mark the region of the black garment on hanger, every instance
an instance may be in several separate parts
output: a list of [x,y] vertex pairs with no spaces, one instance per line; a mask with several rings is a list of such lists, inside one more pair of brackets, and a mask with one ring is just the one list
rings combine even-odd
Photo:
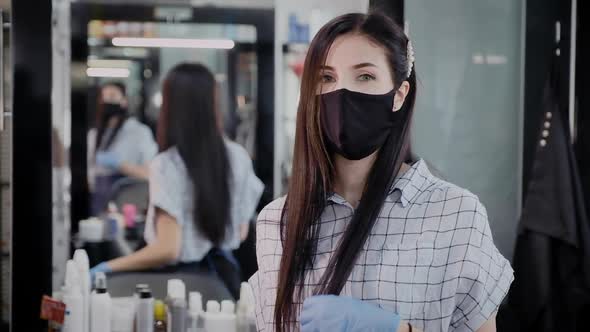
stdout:
[[499,315],[499,331],[588,331],[587,317],[590,312],[590,225],[586,213],[577,163],[570,140],[569,128],[564,120],[566,112],[559,104],[559,84],[557,68],[554,63],[544,89],[543,104],[544,110],[540,124],[539,136],[529,185],[520,222],[513,264],[515,272],[515,280],[509,294],[507,305],[502,308]]

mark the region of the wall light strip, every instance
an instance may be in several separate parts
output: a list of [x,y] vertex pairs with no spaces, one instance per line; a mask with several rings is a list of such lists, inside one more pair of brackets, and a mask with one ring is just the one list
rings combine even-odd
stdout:
[[89,67],[86,71],[87,77],[101,77],[124,78],[128,78],[130,74],[130,70],[126,68],[117,68],[97,67]]
[[170,38],[136,38],[116,37],[112,39],[113,45],[120,47],[136,47],[159,48],[189,48],[212,49],[231,49],[235,46],[235,42],[233,40],[213,39],[192,39]]

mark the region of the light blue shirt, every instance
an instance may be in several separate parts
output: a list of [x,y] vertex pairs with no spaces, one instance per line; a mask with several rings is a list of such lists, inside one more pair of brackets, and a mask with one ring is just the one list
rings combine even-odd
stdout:
[[[156,240],[155,207],[162,209],[174,218],[182,230],[181,250],[177,262],[193,262],[202,260],[212,247],[212,242],[196,228],[193,215],[194,189],[185,165],[175,146],[155,156],[150,167],[150,201],[144,236],[147,243],[152,243]],[[226,146],[231,172],[231,178],[229,183],[231,201],[230,222],[223,242],[220,249],[231,250],[237,249],[240,245],[240,225],[250,222],[254,214],[264,188],[263,184],[254,173],[251,159],[245,149],[237,143],[226,140]]]
[[[106,151],[114,153],[118,157],[124,162],[135,165],[146,165],[156,156],[158,148],[151,131],[148,126],[140,122],[135,117],[128,117],[114,138],[112,143]],[[94,161],[96,138],[96,129],[91,129],[88,133],[87,139],[88,145],[88,179],[92,189],[94,186],[94,180],[95,176],[106,175],[111,175],[116,171],[96,165]]]

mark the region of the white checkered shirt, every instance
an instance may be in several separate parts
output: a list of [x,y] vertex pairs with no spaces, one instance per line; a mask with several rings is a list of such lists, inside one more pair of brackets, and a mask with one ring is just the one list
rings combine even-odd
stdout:
[[[513,280],[513,271],[509,263],[499,252],[493,242],[485,208],[474,194],[437,178],[430,173],[424,161],[420,159],[400,178],[396,180],[366,243],[341,294],[368,301],[399,315],[414,326],[425,331],[475,331],[497,311]],[[284,197],[269,204],[259,215],[257,223],[257,255],[259,270],[249,281],[256,297],[256,317],[258,331],[274,331],[274,306],[282,248],[279,232],[279,224]],[[330,198],[320,218],[320,236],[313,269],[307,272],[303,297],[311,296],[323,273],[353,213],[353,207],[335,193]]]

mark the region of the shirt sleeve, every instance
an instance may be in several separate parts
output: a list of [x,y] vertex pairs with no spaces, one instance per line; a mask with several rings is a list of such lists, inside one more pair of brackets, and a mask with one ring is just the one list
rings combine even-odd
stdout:
[[242,186],[243,190],[239,206],[242,213],[243,218],[239,218],[239,224],[244,224],[250,222],[255,212],[264,189],[264,185],[260,179],[256,175],[252,166],[252,161],[248,158],[247,165],[247,170],[243,185]]
[[494,244],[485,208],[479,201],[475,200],[474,207],[471,211],[465,210],[460,212],[460,219],[472,218],[471,234],[467,243],[459,277],[455,300],[456,305],[451,322],[451,331],[476,331],[497,312],[500,305],[507,293],[514,278],[512,269],[509,263],[500,253]]
[[252,287],[255,300],[255,310],[257,330],[259,331],[272,330],[271,326],[274,322],[273,314],[278,280],[278,272],[282,251],[282,244],[280,238],[280,219],[284,203],[284,197],[272,202],[263,209],[258,216],[256,223],[256,254],[258,267],[258,271],[249,279],[249,283]]
[[234,154],[230,158],[232,161],[233,176],[235,195],[233,202],[233,213],[234,223],[239,225],[249,223],[252,219],[255,212],[264,189],[264,185],[260,179],[255,174],[252,161],[246,150],[234,143],[228,147],[228,153]]
[[140,164],[143,165],[151,162],[156,155],[158,151],[158,147],[155,141],[151,131],[146,127],[143,134],[144,138],[139,142],[141,142],[140,151],[141,160]]
[[255,314],[257,331],[265,331],[265,326],[263,318],[263,309],[262,303],[263,299],[261,297],[260,289],[261,289],[259,272],[256,272],[248,281],[249,285],[250,285],[253,291],[254,298],[255,304]]
[[181,177],[177,168],[166,154],[162,154],[157,156],[150,165],[149,189],[150,195],[150,205],[155,208],[159,208],[175,218],[177,223],[183,222],[181,216],[182,210],[182,201],[184,198],[180,191],[182,187]]
[[267,273],[267,267],[264,258],[267,254],[266,253],[267,247],[265,246],[267,225],[264,219],[266,215],[266,208],[261,211],[261,212],[256,223],[256,232],[260,236],[256,236],[256,253],[258,270],[248,281],[253,291],[255,306],[255,312],[257,331],[265,331],[265,326],[264,313],[263,309],[265,305],[265,299],[262,292],[264,288],[262,284]]

